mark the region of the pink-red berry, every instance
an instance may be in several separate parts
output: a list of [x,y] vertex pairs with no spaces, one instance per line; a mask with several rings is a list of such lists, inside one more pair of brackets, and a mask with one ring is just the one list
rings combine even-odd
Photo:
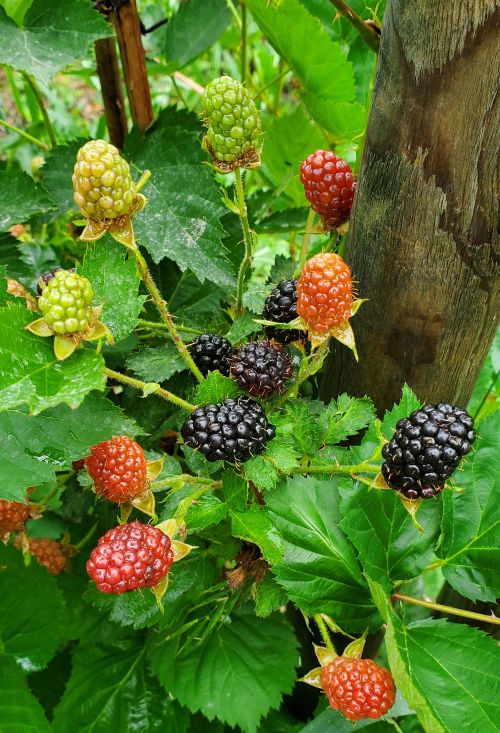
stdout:
[[85,460],[88,472],[94,482],[96,492],[102,497],[112,502],[119,503],[124,503],[144,493],[147,488],[147,461],[142,447],[128,436],[114,436],[111,440],[105,441],[91,447],[91,454]]
[[338,710],[351,720],[357,721],[366,718],[376,719],[388,712],[395,702],[395,689],[393,680],[388,670],[380,666],[371,659],[356,659],[344,657],[337,657],[332,663],[322,669],[321,676],[321,683],[330,705],[333,709]]
[[29,538],[29,552],[41,565],[45,566],[50,574],[57,576],[66,569],[68,562],[67,556],[63,551],[61,543],[49,538]]
[[320,214],[325,229],[333,229],[348,220],[351,211],[356,185],[352,170],[346,161],[330,151],[317,150],[307,157],[300,167],[300,179],[304,186],[306,197],[309,201],[313,210]]
[[0,538],[5,535],[11,532],[17,531],[22,529],[30,514],[30,509],[28,504],[24,503],[0,499]]
[[174,557],[169,537],[155,527],[134,520],[134,522],[116,527],[110,530],[101,538],[91,554],[86,566],[88,574],[102,593],[120,594],[140,588],[156,586],[168,573],[173,562]]
[[340,256],[334,253],[322,253],[311,258],[305,264],[297,284],[297,312],[304,320],[311,329],[320,333],[328,331],[348,320],[351,314],[353,297],[351,272],[348,266]]

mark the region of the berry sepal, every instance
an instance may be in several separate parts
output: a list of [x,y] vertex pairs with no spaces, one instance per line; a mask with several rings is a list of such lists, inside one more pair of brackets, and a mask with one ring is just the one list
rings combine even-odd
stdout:
[[261,165],[261,158],[259,150],[255,147],[248,150],[241,156],[230,162],[218,159],[214,149],[211,145],[206,134],[202,140],[202,148],[211,156],[211,166],[219,173],[224,175],[232,172],[238,168],[255,169]]
[[115,218],[106,218],[102,219],[90,218],[85,221],[85,227],[79,238],[82,241],[90,242],[99,240],[107,232],[118,242],[127,246],[135,246],[135,237],[132,222],[132,217],[136,214],[143,210],[147,202],[146,198],[143,194],[137,193],[134,197],[127,213]]
[[115,343],[111,333],[106,325],[98,320],[102,307],[96,307],[92,309],[94,318],[87,329],[83,332],[63,335],[56,333],[51,327],[44,317],[38,319],[25,326],[26,330],[39,337],[46,338],[54,336],[54,352],[56,357],[59,361],[63,361],[71,356],[76,349],[80,347],[83,341],[93,341],[105,338],[108,344]]
[[[356,361],[359,361],[356,345],[354,333],[349,320],[355,315],[361,306],[368,299],[357,299],[352,302],[352,306],[350,316],[342,323],[333,327],[325,333],[319,333],[309,328],[309,339],[313,350],[316,349],[331,338],[335,339],[352,351]],[[296,320],[302,321],[302,328],[307,330],[307,324],[300,318]]]

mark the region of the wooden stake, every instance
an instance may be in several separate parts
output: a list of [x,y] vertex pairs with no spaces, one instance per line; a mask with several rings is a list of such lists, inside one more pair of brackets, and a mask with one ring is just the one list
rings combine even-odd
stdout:
[[127,130],[127,124],[122,87],[114,37],[109,37],[95,41],[95,49],[97,65],[97,70],[99,77],[110,141],[119,148],[122,148]]

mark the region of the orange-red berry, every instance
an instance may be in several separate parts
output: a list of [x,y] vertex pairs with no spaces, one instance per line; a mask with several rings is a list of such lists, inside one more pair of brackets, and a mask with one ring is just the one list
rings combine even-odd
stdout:
[[330,151],[317,150],[307,157],[300,167],[300,179],[304,186],[306,197],[309,201],[313,210],[320,214],[325,229],[332,229],[337,227],[349,218],[356,188],[355,180],[351,169],[347,162]]
[[30,509],[28,504],[0,499],[0,537],[11,532],[17,531],[23,528],[25,523],[29,517]]
[[370,659],[355,659],[344,657],[337,657],[332,663],[322,669],[321,676],[321,683],[330,705],[333,709],[338,710],[348,718],[355,721],[367,718],[376,719],[388,712],[395,702],[395,690],[394,683],[389,671]]
[[49,538],[29,538],[29,552],[40,564],[45,566],[50,574],[56,576],[66,569],[68,561],[66,556],[63,552],[61,543]]
[[353,297],[352,292],[352,281],[350,268],[339,255],[332,253],[322,253],[311,258],[305,264],[297,284],[298,299],[297,304],[297,312],[304,320],[311,329],[320,333],[326,332],[348,320],[351,314]]
[[111,440],[100,443],[90,448],[92,454],[85,459],[88,472],[94,482],[96,492],[102,497],[116,503],[125,503],[142,494],[147,488],[147,461],[142,447],[128,436],[114,436]]

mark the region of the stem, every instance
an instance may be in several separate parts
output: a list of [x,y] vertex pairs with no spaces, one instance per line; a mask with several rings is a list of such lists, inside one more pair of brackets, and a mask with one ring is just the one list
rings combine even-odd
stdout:
[[119,148],[123,147],[125,137],[127,133],[127,124],[121,80],[116,49],[115,37],[109,37],[97,40],[94,45],[96,58],[97,72],[99,77],[104,108],[110,141]]
[[19,92],[18,87],[14,78],[13,71],[8,67],[3,68],[8,82],[15,106],[19,115],[24,122],[28,122],[29,120],[22,101],[21,96]]
[[428,608],[428,609],[448,614],[476,620],[486,623],[490,623],[500,625],[500,618],[493,615],[487,615],[436,603],[429,602],[396,593],[391,596],[392,600],[398,600],[407,603]]
[[300,252],[299,261],[299,266],[302,267],[306,260],[309,248],[310,240],[310,236],[314,226],[315,214],[314,210],[311,208],[309,212],[308,217],[306,222],[305,231]]
[[168,310],[166,301],[162,298],[161,294],[156,285],[146,262],[138,248],[134,247],[127,247],[134,257],[142,279],[152,298],[178,350],[188,367],[200,383],[203,379],[203,376],[191,357],[187,348],[183,342],[174,324],[171,316]]
[[6,128],[18,134],[18,135],[35,144],[47,152],[49,150],[49,146],[42,141],[34,137],[28,133],[0,118],[0,124]]
[[23,75],[31,88],[34,94],[42,115],[46,130],[52,147],[56,147],[57,143],[53,127],[48,114],[42,94],[38,85],[33,76],[23,71]]
[[326,626],[320,614],[315,614],[313,617],[316,624],[326,647],[331,651],[335,653],[335,649],[332,642],[330,637]]
[[238,27],[240,30],[242,26],[242,22],[240,17],[232,0],[226,0],[226,3],[231,12],[232,13]]
[[344,0],[330,0],[331,4],[337,9],[339,13],[351,23],[357,30],[370,49],[377,53],[378,53],[380,44],[380,38],[378,34],[373,28],[366,24],[364,20],[356,13],[352,9]]
[[237,284],[236,314],[237,315],[242,311],[242,302],[245,278],[248,267],[251,262],[253,249],[252,244],[252,235],[249,224],[246,204],[245,201],[241,171],[238,167],[235,171],[236,189],[236,198],[243,232],[245,249],[244,258],[239,269]]
[[[289,68],[284,68],[279,74],[272,79],[261,88],[257,92],[253,97],[254,101],[260,97],[268,88],[272,86],[276,83],[281,81],[289,72]],[[283,68],[284,64],[280,58],[279,68]]]
[[196,406],[187,402],[181,398],[166,390],[157,385],[154,391],[148,390],[152,383],[147,383],[120,373],[105,367],[103,371],[106,376],[120,382],[137,389],[150,393],[154,393],[186,410],[193,411]]
[[217,488],[222,485],[220,481],[215,481],[209,478],[208,478],[186,474],[171,476],[156,482],[152,482],[152,486],[155,490],[173,485],[174,485],[180,481],[193,484],[200,484],[208,486],[216,486]]
[[201,96],[204,94],[204,87],[199,84],[189,77],[183,74],[179,71],[174,71],[173,76],[177,81],[193,91],[197,94]]
[[284,61],[280,56],[279,65],[279,73],[278,82],[276,87],[273,108],[273,113],[276,117],[278,114],[281,98],[283,84],[284,72]]
[[[138,325],[153,330],[166,330],[167,328],[165,323],[151,321],[140,319],[138,321]],[[189,333],[196,335],[200,335],[204,333],[203,331],[181,325],[177,325],[176,327],[178,331]]]
[[95,522],[94,524],[84,537],[75,545],[73,546],[78,550],[85,546],[86,544],[93,535],[97,529],[98,527],[98,522]]
[[376,474],[380,471],[380,467],[364,462],[363,463],[351,465],[314,465],[306,467],[299,467],[294,469],[293,473],[308,474],[320,473],[333,474],[346,474],[350,475],[360,473],[367,473]]
[[246,0],[240,0],[241,10],[241,57],[240,61],[241,65],[241,82],[244,83],[246,78],[246,67],[247,63],[246,59],[247,55],[247,13]]

